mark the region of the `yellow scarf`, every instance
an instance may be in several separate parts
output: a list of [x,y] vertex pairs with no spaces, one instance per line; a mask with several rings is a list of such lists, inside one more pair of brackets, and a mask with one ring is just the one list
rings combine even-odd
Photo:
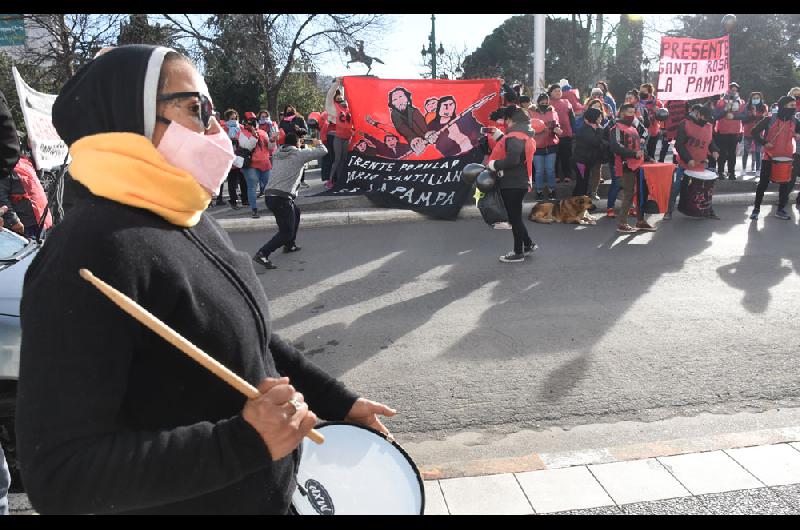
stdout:
[[190,173],[169,164],[146,137],[132,133],[102,133],[81,138],[70,147],[72,162],[69,170],[73,178],[84,185],[94,194],[124,204],[148,210],[160,216],[172,224],[184,227],[192,227],[198,223],[211,198],[210,194],[198,183]]

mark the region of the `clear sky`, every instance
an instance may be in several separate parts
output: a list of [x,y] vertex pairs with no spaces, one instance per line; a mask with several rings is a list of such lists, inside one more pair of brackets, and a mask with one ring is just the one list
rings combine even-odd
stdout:
[[[393,21],[391,29],[380,43],[365,43],[365,50],[369,56],[379,57],[385,64],[373,63],[372,74],[385,78],[419,78],[424,69],[420,64],[423,59],[420,52],[423,45],[427,45],[431,27],[431,14],[403,14],[391,16]],[[514,14],[436,14],[436,40],[447,48],[461,49],[465,46],[469,52],[479,47],[486,36]],[[360,74],[366,73],[366,67],[361,64],[353,64],[349,70],[345,66],[346,61],[334,54],[318,64],[318,68],[322,74],[333,76]],[[646,21],[663,30],[670,29],[673,15],[649,15],[644,15]],[[658,50],[653,48],[653,42],[658,42],[658,35],[652,35],[655,40],[645,44],[646,52],[654,58]],[[607,23],[617,23],[620,14],[607,14]],[[566,18],[570,15],[554,15]]]

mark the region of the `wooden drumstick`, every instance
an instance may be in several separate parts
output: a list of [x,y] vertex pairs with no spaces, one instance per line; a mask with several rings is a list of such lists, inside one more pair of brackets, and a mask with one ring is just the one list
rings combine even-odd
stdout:
[[[88,269],[79,269],[80,276],[93,285],[127,313],[171,344],[213,373],[250,399],[257,398],[262,394],[253,386],[223,365],[211,357],[130,298],[93,275]],[[322,444],[325,437],[316,430],[312,429],[306,436],[318,444]]]

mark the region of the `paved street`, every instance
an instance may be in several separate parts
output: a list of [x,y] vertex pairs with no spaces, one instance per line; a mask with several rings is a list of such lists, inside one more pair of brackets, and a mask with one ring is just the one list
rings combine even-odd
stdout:
[[[298,254],[272,256],[279,269],[259,276],[270,299],[274,328],[293,341],[316,362],[362,394],[390,403],[402,412],[389,425],[405,445],[443,439],[465,431],[479,433],[472,445],[490,445],[517,431],[626,421],[652,421],[707,412],[722,414],[799,406],[800,394],[796,365],[800,339],[797,334],[800,257],[797,219],[787,222],[771,217],[771,204],[756,224],[746,220],[748,207],[720,207],[721,221],[696,221],[677,214],[673,221],[658,223],[658,232],[617,238],[612,221],[602,218],[595,227],[528,225],[541,250],[523,264],[503,265],[496,258],[511,247],[511,231],[493,231],[477,220],[301,229]],[[252,254],[271,233],[233,233],[235,246]]]

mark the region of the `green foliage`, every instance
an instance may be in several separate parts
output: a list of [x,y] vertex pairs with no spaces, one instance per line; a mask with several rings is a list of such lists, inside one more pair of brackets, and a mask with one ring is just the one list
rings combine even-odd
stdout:
[[150,24],[146,14],[131,14],[128,22],[121,25],[117,41],[117,45],[136,44],[147,44],[171,47],[179,51],[184,52],[177,43],[176,34],[176,30],[168,26],[156,24]]
[[[316,84],[314,78],[315,74],[295,72],[288,75],[278,94],[278,105],[276,111],[281,112],[287,104],[294,106],[299,113],[307,117],[309,113],[314,111],[321,112],[324,110],[325,94]],[[266,99],[261,100],[266,104]]]
[[[487,77],[500,77],[510,81],[519,80],[531,86],[532,70],[533,28],[533,15],[518,15],[508,19],[485,38],[481,46],[465,58],[463,66],[464,73],[463,78],[468,79]],[[589,63],[589,48],[591,40],[590,30],[577,23],[573,26],[570,20],[547,17],[546,22],[546,31],[545,70],[548,74],[549,82],[556,82],[562,78],[568,78],[574,87],[587,87],[591,82],[592,69]],[[573,30],[576,37],[573,41]]]
[[[764,93],[766,99],[771,103],[786,94],[790,88],[799,84],[800,79],[797,69],[797,62],[800,58],[800,14],[736,14],[737,22],[730,34],[731,50],[731,79],[740,84],[742,97],[747,97],[751,91],[758,90]],[[724,33],[721,27],[722,14],[695,14],[678,17],[682,28],[674,32],[675,35],[703,39],[717,37]]]
[[625,92],[634,88],[638,89],[642,81],[642,75],[641,66],[643,58],[642,44],[643,40],[643,18],[635,19],[626,14],[622,14],[617,28],[615,57],[609,65],[609,76],[608,81],[610,90],[621,101]]

